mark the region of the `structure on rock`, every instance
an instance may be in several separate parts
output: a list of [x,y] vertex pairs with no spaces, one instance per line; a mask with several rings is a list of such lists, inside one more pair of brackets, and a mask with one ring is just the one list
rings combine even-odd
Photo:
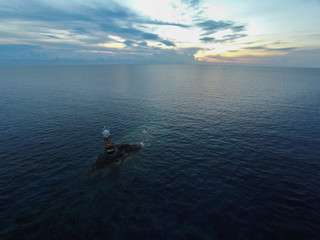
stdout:
[[104,152],[100,154],[95,162],[91,167],[91,170],[94,170],[103,168],[107,166],[111,166],[114,164],[118,164],[122,163],[123,160],[132,155],[140,151],[142,147],[142,145],[136,144],[114,144],[111,138],[109,130],[104,129],[104,131],[102,132],[104,136],[105,146]]

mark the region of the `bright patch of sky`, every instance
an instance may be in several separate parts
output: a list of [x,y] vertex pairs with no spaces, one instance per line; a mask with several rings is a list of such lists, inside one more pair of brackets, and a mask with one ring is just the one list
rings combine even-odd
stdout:
[[0,2],[0,64],[112,63],[185,63],[214,62],[284,66],[320,67],[320,25],[320,0],[284,0],[280,2],[275,0],[263,1],[244,0],[240,1],[232,0],[133,0],[125,0],[118,2],[107,0],[31,0],[27,1],[14,0]]

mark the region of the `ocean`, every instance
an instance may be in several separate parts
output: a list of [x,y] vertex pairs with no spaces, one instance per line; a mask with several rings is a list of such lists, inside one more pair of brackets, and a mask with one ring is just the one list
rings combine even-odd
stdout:
[[[0,239],[309,239],[320,239],[320,69],[195,65],[101,65],[93,66],[0,66]],[[104,127],[108,128],[115,143],[143,143],[143,149],[118,165],[91,172],[90,167],[104,148],[104,141],[101,133]]]

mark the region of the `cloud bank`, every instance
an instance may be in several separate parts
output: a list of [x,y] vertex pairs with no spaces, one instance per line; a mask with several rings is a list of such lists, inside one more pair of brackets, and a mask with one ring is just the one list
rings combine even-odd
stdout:
[[[175,39],[153,31],[158,27],[171,27],[189,30],[197,28],[204,32],[198,37],[209,35],[222,29],[231,29],[235,32],[243,31],[244,26],[229,22],[200,19],[190,24],[158,20],[138,13],[113,1],[47,1],[39,1],[35,0],[23,1],[14,0],[0,3],[0,20],[4,26],[0,27],[2,55],[0,59],[0,63],[17,63],[21,61],[32,63],[45,62],[104,62],[147,62],[151,60],[157,62],[184,62],[189,63],[195,60],[193,56],[196,46],[177,46]],[[200,9],[200,1],[194,0],[181,0],[190,9]]]
[[[30,0],[26,1],[13,0],[0,2],[0,48],[1,52],[0,64],[40,64],[115,63],[194,63],[200,61],[206,61],[211,62],[220,60],[226,62],[241,59],[245,56],[252,56],[252,60],[257,55],[252,53],[262,53],[288,54],[299,49],[297,47],[275,44],[261,44],[258,39],[246,44],[245,39],[250,37],[247,24],[242,21],[220,19],[214,19],[206,14],[207,8],[201,0],[189,0],[171,1],[170,9],[177,14],[155,18],[147,14],[142,13],[129,6],[122,5],[114,1],[104,0],[72,0],[68,1]],[[242,58],[238,56],[242,52]]]

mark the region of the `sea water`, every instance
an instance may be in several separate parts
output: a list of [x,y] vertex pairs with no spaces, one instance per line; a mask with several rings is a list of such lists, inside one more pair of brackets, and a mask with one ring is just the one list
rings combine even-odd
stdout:
[[[319,239],[320,232],[320,69],[282,68],[188,65],[111,65],[107,66],[54,66],[0,67],[0,238],[5,239]],[[143,143],[143,149],[116,167],[90,172],[90,167],[104,147],[102,132],[105,126],[115,143]]]

